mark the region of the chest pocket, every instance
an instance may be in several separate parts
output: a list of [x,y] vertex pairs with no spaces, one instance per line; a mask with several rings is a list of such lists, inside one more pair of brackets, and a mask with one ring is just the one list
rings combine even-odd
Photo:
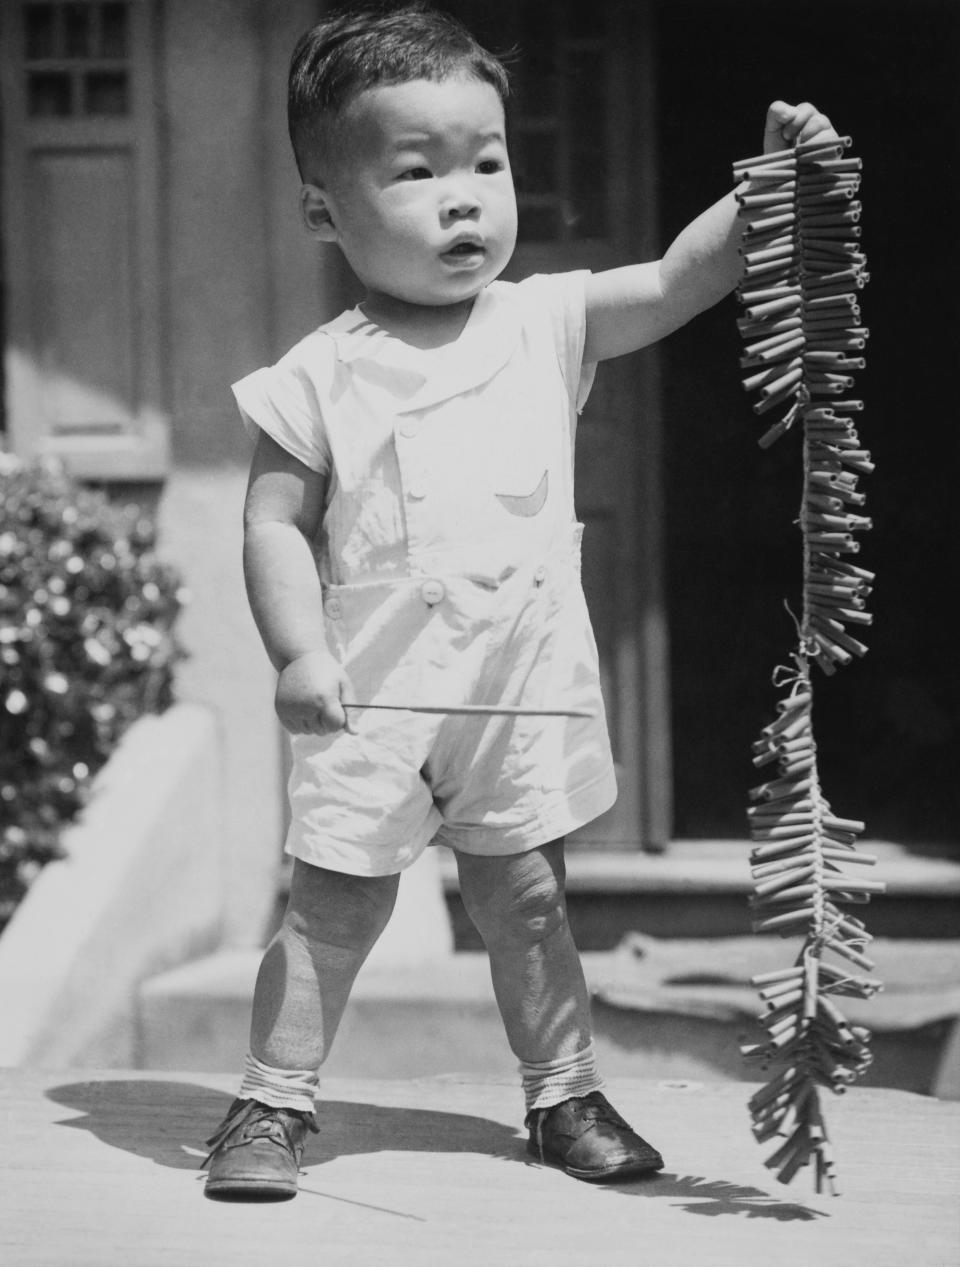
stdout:
[[508,513],[521,518],[531,518],[541,513],[549,495],[549,469],[545,468],[535,488],[530,492],[525,494],[521,493],[514,494],[500,493],[495,494],[497,501]]
[[475,439],[478,452],[477,475],[492,503],[491,508],[521,518],[532,518],[542,513],[548,502],[560,455],[558,447],[562,415],[558,416],[556,403],[549,399],[549,392],[537,397],[531,392],[514,392],[484,409],[484,417],[477,422]]

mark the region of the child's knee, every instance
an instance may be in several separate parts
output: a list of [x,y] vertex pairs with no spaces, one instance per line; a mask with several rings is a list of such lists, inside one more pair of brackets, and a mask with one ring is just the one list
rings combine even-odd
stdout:
[[287,931],[309,942],[318,942],[350,949],[368,949],[377,939],[389,920],[395,903],[399,877],[395,875],[379,877],[355,876],[315,867],[298,861],[294,869],[284,923]]
[[499,880],[485,868],[477,875],[469,868],[461,869],[461,893],[465,908],[487,944],[514,941],[532,944],[546,940],[566,925],[566,909],[562,869],[546,865],[542,856],[523,855],[518,859],[511,859]]

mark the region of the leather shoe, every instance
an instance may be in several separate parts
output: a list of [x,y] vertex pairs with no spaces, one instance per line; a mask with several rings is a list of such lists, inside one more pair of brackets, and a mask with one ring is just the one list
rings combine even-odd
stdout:
[[201,1167],[209,1167],[204,1195],[215,1200],[281,1201],[290,1199],[297,1195],[299,1169],[307,1132],[318,1130],[314,1113],[284,1108],[275,1108],[255,1100],[235,1099],[219,1128],[207,1142],[211,1150]]
[[547,1109],[533,1109],[524,1121],[530,1133],[526,1151],[542,1163],[559,1167],[572,1176],[585,1181],[602,1182],[619,1179],[661,1169],[664,1163],[659,1152],[639,1136],[613,1108],[602,1093],[595,1091],[583,1097],[573,1097]]

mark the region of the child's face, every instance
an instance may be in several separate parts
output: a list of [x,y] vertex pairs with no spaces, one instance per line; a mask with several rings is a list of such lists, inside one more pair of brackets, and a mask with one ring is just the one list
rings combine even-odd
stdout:
[[[470,300],[503,270],[514,249],[517,229],[516,201],[506,147],[503,106],[493,86],[471,78],[459,77],[437,82],[421,80],[366,90],[348,104],[338,124],[335,153],[318,185],[332,226],[324,235],[338,242],[354,271],[372,297],[382,296],[420,306],[450,305]],[[310,186],[304,192],[304,211],[310,225]]]

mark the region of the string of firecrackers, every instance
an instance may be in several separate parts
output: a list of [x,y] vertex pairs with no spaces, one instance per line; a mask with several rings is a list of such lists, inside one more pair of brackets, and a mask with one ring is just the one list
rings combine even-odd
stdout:
[[784,410],[758,441],[764,449],[793,428],[802,435],[803,489],[799,520],[803,546],[803,600],[792,666],[773,675],[784,695],[752,751],[755,766],[773,768],[775,776],[749,790],[754,932],[804,938],[793,965],[752,978],[765,1007],[760,1041],[743,1045],[743,1056],[757,1063],[770,1080],[750,1099],[754,1135],[777,1146],[765,1163],[787,1184],[807,1164],[813,1167],[816,1191],[836,1192],[834,1161],[820,1103],[821,1087],[841,1094],[870,1065],[869,1031],[846,1020],[836,1000],[842,996],[868,998],[881,987],[865,949],[871,939],[862,921],[847,910],[883,890],[883,883],[861,877],[876,858],[856,849],[865,824],[835,815],[821,788],[812,723],[812,666],[830,675],[867,649],[847,626],[860,630],[873,619],[864,609],[875,576],[851,561],[860,548],[853,534],[870,529],[857,479],[874,468],[853,426],[863,402],[848,398],[869,332],[861,323],[859,293],[869,279],[861,247],[860,160],[847,155],[850,139],[811,143],[734,164],[743,231],[740,332],[747,344],[741,361],[747,390],[759,394],[753,410],[761,416]]

